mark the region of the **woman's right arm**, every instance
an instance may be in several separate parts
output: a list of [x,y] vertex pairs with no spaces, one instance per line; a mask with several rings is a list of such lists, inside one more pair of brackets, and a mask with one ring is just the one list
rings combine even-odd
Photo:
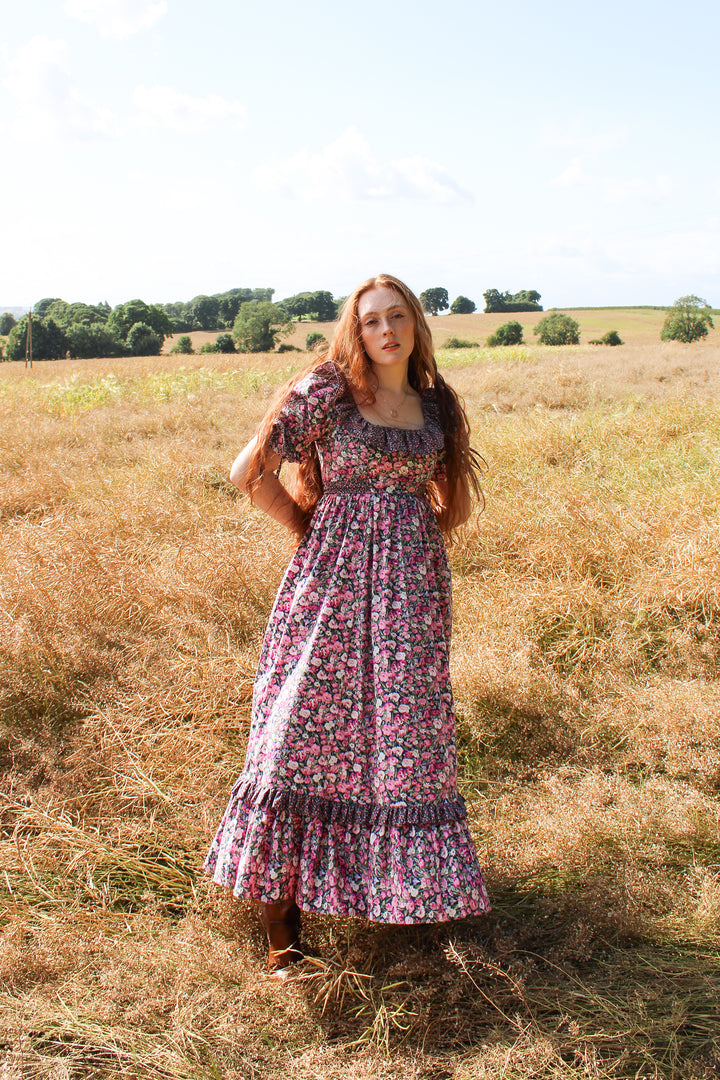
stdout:
[[[278,522],[301,538],[305,530],[305,518],[300,508],[274,473],[282,459],[276,454],[269,450],[266,455],[265,468],[251,496],[252,502]],[[249,463],[257,442],[257,437],[249,442],[233,462],[229,476],[230,481],[242,492],[249,494],[246,484]]]

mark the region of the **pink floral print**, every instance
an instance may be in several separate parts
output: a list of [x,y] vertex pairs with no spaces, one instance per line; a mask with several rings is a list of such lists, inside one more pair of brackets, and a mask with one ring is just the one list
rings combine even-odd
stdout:
[[302,909],[396,923],[435,922],[486,912],[490,907],[457,785],[454,708],[449,675],[451,580],[444,542],[423,489],[442,472],[443,434],[433,390],[423,392],[424,428],[417,430],[380,427],[363,419],[334,364],[327,363],[297,384],[272,431],[272,448],[285,460],[301,462],[315,443],[321,463],[324,491],[309,527],[284,576],[268,623],[254,689],[252,723],[245,764],[206,860],[206,870],[236,894],[268,903],[293,896]]

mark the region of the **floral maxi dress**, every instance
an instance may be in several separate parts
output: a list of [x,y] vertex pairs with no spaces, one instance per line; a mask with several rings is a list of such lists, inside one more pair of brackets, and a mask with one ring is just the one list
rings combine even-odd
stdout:
[[267,627],[254,688],[252,720],[246,759],[205,864],[217,883],[232,888],[234,894],[269,903],[294,896],[301,909],[395,923],[428,923],[486,912],[490,907],[456,782],[455,719],[449,673],[451,582],[445,545],[424,490],[427,483],[442,474],[443,434],[433,390],[422,393],[424,428],[416,430],[382,427],[363,419],[336,367],[328,362],[296,384],[273,429],[270,445],[285,460],[301,462],[314,442],[320,459],[324,492],[307,531],[284,576]]

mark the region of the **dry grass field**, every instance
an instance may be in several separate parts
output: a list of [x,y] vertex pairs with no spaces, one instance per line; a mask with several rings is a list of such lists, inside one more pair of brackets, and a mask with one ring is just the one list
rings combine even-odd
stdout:
[[252,681],[262,630],[290,548],[284,534],[235,493],[225,479],[230,460],[258,423],[273,388],[302,356],[200,356],[0,366],[0,815],[0,1075],[6,1080],[130,1077],[145,1080],[556,1080],[716,1077],[720,1068],[720,565],[720,347],[711,340],[697,346],[660,345],[655,338],[616,348],[458,350],[439,354],[441,365],[466,399],[477,446],[487,460],[486,503],[452,549],[456,610],[453,650],[462,787],[495,909],[489,917],[436,927],[402,929],[317,917],[306,919],[310,959],[297,979],[282,985],[262,977],[263,942],[254,913],[205,881],[199,866],[243,757]]

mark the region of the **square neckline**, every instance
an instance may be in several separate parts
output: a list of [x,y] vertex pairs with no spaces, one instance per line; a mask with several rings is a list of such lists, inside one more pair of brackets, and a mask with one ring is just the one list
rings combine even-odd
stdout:
[[419,394],[424,423],[421,427],[409,427],[397,425],[385,424],[378,424],[368,419],[364,415],[361,411],[350,389],[348,388],[348,395],[352,403],[353,407],[361,421],[373,428],[382,430],[412,432],[425,432],[428,427],[428,419],[425,405],[426,405],[424,392]]

